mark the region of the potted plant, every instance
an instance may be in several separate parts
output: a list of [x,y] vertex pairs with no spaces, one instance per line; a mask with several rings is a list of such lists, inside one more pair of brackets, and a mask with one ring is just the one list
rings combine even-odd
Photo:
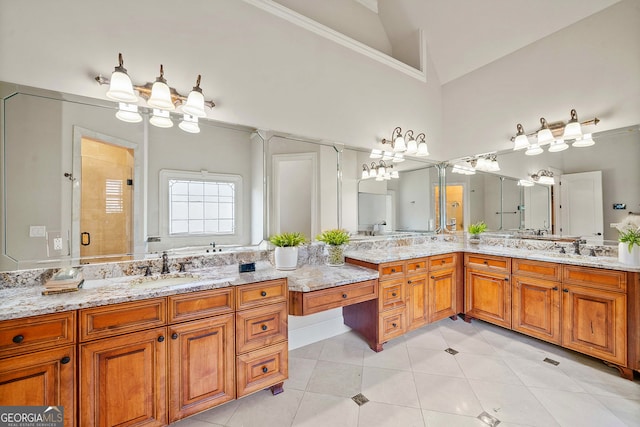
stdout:
[[271,236],[269,240],[275,247],[276,245],[274,256],[276,269],[281,270],[293,270],[297,268],[298,250],[298,246],[305,243],[307,240],[303,234],[298,232],[286,232]]
[[468,226],[469,240],[470,243],[480,243],[480,234],[486,231],[487,227],[486,223],[483,221],[479,221]]
[[631,224],[626,224],[623,228],[619,229],[619,233],[618,260],[622,263],[636,266],[640,266],[640,227],[637,227]]
[[349,242],[350,238],[349,234],[346,230],[340,229],[330,229],[323,232],[316,237],[317,240],[324,242],[327,246],[328,255],[327,264],[330,266],[339,266],[344,265],[344,246]]

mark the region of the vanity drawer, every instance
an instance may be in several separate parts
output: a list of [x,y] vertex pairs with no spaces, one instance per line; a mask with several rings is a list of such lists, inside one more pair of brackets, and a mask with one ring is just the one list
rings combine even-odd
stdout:
[[234,294],[232,286],[226,288],[197,292],[171,296],[168,299],[168,322],[173,323],[202,318],[232,312],[234,309]]
[[563,265],[563,284],[570,284],[607,290],[620,291],[626,291],[627,287],[627,273],[622,271],[608,270],[597,268]]
[[116,304],[79,310],[79,341],[87,341],[161,326],[166,325],[166,298],[157,298],[142,301]]
[[340,307],[343,307],[362,302],[378,298],[378,282],[376,279],[310,292],[290,292],[290,314],[299,316],[311,314]]
[[380,264],[379,269],[380,276],[380,280],[393,279],[399,277],[403,277],[405,268],[405,262],[392,262],[388,263]]
[[410,274],[423,273],[427,272],[428,270],[427,258],[416,258],[418,259],[413,259],[406,262],[406,275]]
[[404,279],[396,279],[396,280],[380,282],[379,287],[379,310],[380,312],[398,307],[404,307],[405,303],[405,286]]
[[387,341],[390,339],[403,335],[406,330],[406,316],[404,308],[400,308],[379,314],[379,321],[378,330],[380,335],[379,342],[382,343]]
[[450,268],[456,265],[457,254],[447,254],[443,255],[433,256],[429,258],[429,271],[432,271],[441,269]]
[[494,271],[503,271],[510,274],[511,266],[511,259],[509,258],[495,256],[483,255],[471,254],[467,253],[465,256],[465,265],[469,267],[477,268],[488,268]]
[[288,316],[286,303],[280,303],[261,307],[260,307],[236,313],[236,351],[238,354],[242,353],[283,341],[287,339],[287,328]]
[[266,388],[284,381],[288,376],[288,344],[287,341],[238,356],[236,361],[237,383],[237,396],[238,398],[256,391]]
[[288,294],[287,279],[278,279],[246,285],[236,286],[236,298],[237,310],[245,309],[272,303],[283,302],[287,301]]
[[0,357],[29,352],[45,348],[62,345],[73,344],[75,341],[75,329],[76,311],[70,311],[68,312],[50,314],[26,318],[7,320],[0,322]]
[[555,263],[514,258],[512,260],[512,273],[522,276],[532,277],[536,277],[554,281],[560,281],[562,277],[561,265]]

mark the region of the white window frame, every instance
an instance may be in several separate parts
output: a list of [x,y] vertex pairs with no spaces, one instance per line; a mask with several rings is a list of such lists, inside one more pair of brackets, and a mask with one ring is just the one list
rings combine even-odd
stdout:
[[[225,174],[208,172],[203,170],[199,172],[178,170],[162,169],[159,174],[159,217],[160,235],[163,241],[171,240],[172,246],[179,245],[207,245],[214,241],[219,243],[230,244],[241,242],[243,236],[243,181],[242,176],[233,174]],[[188,180],[222,182],[234,183],[234,233],[219,234],[215,233],[209,234],[169,234],[169,180]]]

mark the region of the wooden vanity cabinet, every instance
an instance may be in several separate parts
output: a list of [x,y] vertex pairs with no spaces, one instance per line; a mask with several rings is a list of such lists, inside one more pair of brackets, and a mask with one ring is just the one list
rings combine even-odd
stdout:
[[75,338],[76,320],[75,311],[4,321],[0,322],[0,406],[19,406],[23,405],[46,406],[62,406],[64,410],[64,426],[76,426],[76,357]]
[[511,259],[507,258],[485,255],[465,254],[465,320],[476,318],[511,329],[511,292],[510,273]]
[[517,259],[512,259],[513,272],[512,279],[513,284],[512,291],[512,329],[555,344],[561,344],[561,265],[552,263]]

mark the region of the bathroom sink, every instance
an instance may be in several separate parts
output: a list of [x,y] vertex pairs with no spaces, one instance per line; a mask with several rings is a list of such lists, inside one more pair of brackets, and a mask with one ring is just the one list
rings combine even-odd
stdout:
[[131,281],[130,285],[137,288],[153,288],[173,286],[200,281],[200,276],[190,273],[171,273],[171,274],[147,276],[140,277]]

